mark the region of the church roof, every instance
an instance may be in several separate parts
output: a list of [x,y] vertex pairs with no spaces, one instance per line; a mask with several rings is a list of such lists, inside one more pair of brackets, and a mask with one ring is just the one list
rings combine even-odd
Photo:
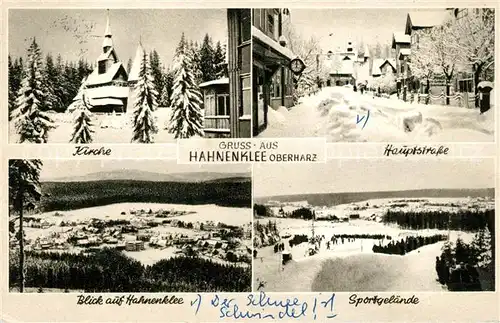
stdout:
[[200,88],[207,87],[213,85],[218,85],[229,84],[229,80],[226,76],[225,78],[222,78],[205,82],[200,84],[199,85]]
[[93,99],[106,98],[127,98],[129,94],[129,86],[125,86],[107,85],[109,86],[104,86],[86,89],[86,94],[89,98]]
[[139,75],[141,64],[142,58],[143,60],[144,50],[141,43],[137,48],[136,52],[131,68],[129,72],[129,76],[128,80],[131,81],[136,81],[139,79]]
[[113,53],[113,59],[116,63],[117,59],[117,56],[115,50],[114,52],[114,48],[110,48],[105,52],[100,54],[97,60],[97,61],[108,60]]
[[121,68],[123,68],[123,64],[121,62],[117,62],[113,64],[112,64],[108,70],[104,73],[102,74],[98,74],[98,67],[95,68],[89,76],[87,80],[87,85],[89,86],[107,83],[112,81],[120,69]]

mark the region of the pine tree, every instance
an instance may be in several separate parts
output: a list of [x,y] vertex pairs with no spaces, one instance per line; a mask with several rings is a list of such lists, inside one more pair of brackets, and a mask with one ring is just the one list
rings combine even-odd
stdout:
[[45,68],[45,72],[44,76],[46,80],[47,87],[48,99],[50,102],[51,106],[55,111],[60,112],[64,111],[65,107],[63,103],[62,99],[59,94],[59,82],[60,78],[58,73],[57,66],[55,65],[51,54],[47,54],[46,59]]
[[215,71],[215,77],[218,79],[223,77],[227,77],[227,72],[225,64],[226,59],[226,55],[225,48],[221,45],[220,41],[218,41],[215,48],[214,53],[213,59]]
[[144,50],[139,73],[139,78],[134,90],[135,90],[135,98],[133,116],[133,133],[132,142],[143,143],[153,143],[153,135],[158,132],[158,130],[153,112],[157,109],[157,91],[155,90],[153,77],[146,52]]
[[[19,291],[24,293],[25,275],[25,265],[24,242],[23,219],[25,207],[29,203],[34,203],[40,200],[41,197],[40,184],[39,180],[42,163],[40,160],[9,160],[9,202],[12,212],[18,215],[19,221]],[[14,221],[17,219],[12,219],[9,221]]]
[[28,58],[20,90],[18,92],[18,96],[16,102],[16,108],[12,113],[12,119],[19,137],[19,143],[29,142],[30,143],[46,143],[48,139],[48,134],[51,129],[55,128],[54,122],[46,111],[49,109],[51,101],[48,98],[47,89],[43,75],[43,70],[40,50],[34,38],[28,50]]
[[17,94],[21,85],[22,76],[23,72],[23,62],[22,58],[12,60],[9,54],[8,61],[8,74],[9,90],[8,94],[9,110],[9,121],[12,117],[11,115],[12,111],[16,108],[16,104]]
[[154,50],[150,52],[150,64],[151,74],[153,78],[153,82],[155,89],[158,93],[157,97],[161,99],[163,88],[163,76],[161,64],[160,60],[159,55],[156,50]]
[[190,43],[188,47],[190,52],[191,62],[191,70],[193,74],[194,78],[196,84],[199,84],[203,82],[203,76],[201,67],[201,63],[200,48],[197,42],[190,41]]
[[167,107],[171,106],[170,98],[172,93],[173,83],[173,79],[174,75],[172,70],[169,69],[163,72],[163,83],[162,81],[163,88],[160,99],[160,106]]
[[202,126],[203,116],[201,110],[201,105],[202,101],[200,92],[195,82],[191,67],[191,59],[189,49],[183,33],[181,39],[176,51],[174,62],[174,79],[173,90],[171,98],[172,110],[169,127],[169,132],[175,134],[175,138],[188,138],[196,135],[203,136],[203,124]]
[[473,252],[473,256],[478,266],[483,268],[488,266],[491,262],[492,258],[492,241],[490,233],[487,227],[478,231],[473,240],[471,246]]
[[92,116],[90,102],[88,102],[85,95],[86,85],[86,79],[84,79],[77,95],[74,103],[75,107],[73,125],[74,123],[74,129],[70,141],[72,143],[79,144],[90,143],[93,141],[92,134],[94,133],[92,121]]

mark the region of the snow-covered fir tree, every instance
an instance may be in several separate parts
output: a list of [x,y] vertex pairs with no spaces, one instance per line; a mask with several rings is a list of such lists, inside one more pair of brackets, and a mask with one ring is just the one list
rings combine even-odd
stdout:
[[[42,164],[41,160],[21,160],[11,159],[9,162],[9,198],[10,212],[9,216],[16,214],[19,222],[19,229],[18,233],[19,247],[18,277],[19,281],[18,287],[20,292],[24,292],[25,276],[25,255],[24,250],[25,236],[23,228],[24,220],[24,212],[28,203],[35,203],[40,201],[41,196],[40,175]],[[8,222],[17,221],[14,217]]]
[[28,50],[28,56],[20,88],[17,95],[16,103],[16,107],[12,112],[12,121],[19,136],[18,140],[20,144],[25,142],[32,143],[46,143],[48,140],[48,132],[55,127],[54,123],[47,111],[50,107],[50,101],[48,97],[44,76],[40,49],[34,38]]
[[483,268],[488,266],[491,262],[492,258],[492,239],[488,227],[480,230],[475,236],[471,244],[471,247],[473,251],[475,260],[478,266]]
[[86,79],[84,79],[78,93],[76,98],[72,105],[74,108],[74,119],[73,123],[74,127],[70,142],[76,144],[91,143],[93,140],[92,136],[94,132],[93,128],[92,119],[92,114],[90,110],[91,106],[85,95],[86,85]]
[[155,89],[154,81],[146,52],[144,50],[139,73],[138,81],[135,87],[135,98],[133,114],[133,131],[132,142],[143,143],[150,143],[154,142],[153,135],[159,131],[156,125],[156,120],[153,113],[157,108],[157,92]]
[[176,139],[189,138],[196,135],[203,136],[203,115],[201,109],[201,105],[202,101],[200,92],[194,78],[192,71],[191,52],[183,34],[176,50],[173,69],[174,71],[174,81],[171,99],[172,111],[169,127],[169,132],[174,134]]

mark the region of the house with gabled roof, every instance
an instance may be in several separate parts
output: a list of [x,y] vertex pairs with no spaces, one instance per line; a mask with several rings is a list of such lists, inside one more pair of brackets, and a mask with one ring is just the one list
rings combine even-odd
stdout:
[[126,110],[129,93],[128,80],[128,75],[121,61],[119,60],[113,44],[111,29],[110,30],[109,12],[102,46],[102,52],[97,59],[96,67],[87,78],[86,83],[87,90],[86,93],[90,101],[92,112],[125,112]]

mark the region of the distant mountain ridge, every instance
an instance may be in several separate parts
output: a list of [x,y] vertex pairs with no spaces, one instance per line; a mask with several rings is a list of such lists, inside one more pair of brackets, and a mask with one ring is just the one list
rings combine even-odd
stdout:
[[262,204],[269,201],[292,202],[305,201],[306,199],[311,206],[329,206],[352,203],[373,199],[390,198],[443,198],[474,197],[486,197],[495,198],[495,188],[487,188],[485,189],[424,189],[416,190],[394,191],[368,192],[331,193],[318,193],[308,194],[286,195],[271,196],[265,197],[254,197],[254,203]]
[[81,182],[98,181],[121,180],[152,181],[155,182],[210,182],[250,180],[250,173],[230,173],[208,172],[195,172],[177,173],[165,174],[146,171],[122,169],[124,170],[119,170],[91,173],[86,175],[71,177],[66,177],[47,179],[42,179],[41,182]]

